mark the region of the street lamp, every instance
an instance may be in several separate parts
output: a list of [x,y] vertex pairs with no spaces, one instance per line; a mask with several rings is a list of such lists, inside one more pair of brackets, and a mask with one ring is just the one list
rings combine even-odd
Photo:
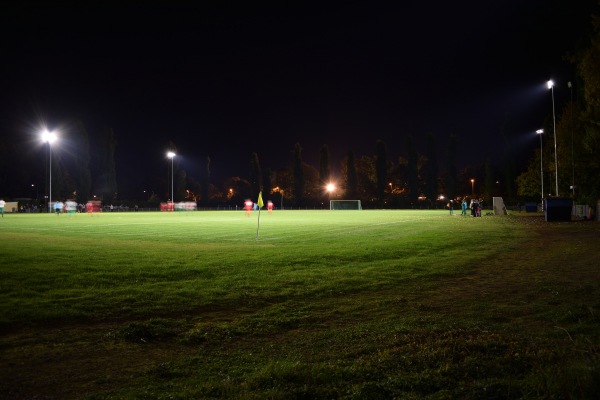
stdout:
[[551,90],[552,99],[553,121],[554,144],[555,150],[555,175],[556,183],[555,194],[558,198],[559,195],[558,188],[558,172],[557,149],[556,128],[555,119],[555,115],[554,94],[553,90],[554,84],[555,83],[551,80],[550,79],[547,83],[547,87]]
[[45,129],[41,134],[42,142],[48,143],[49,153],[49,201],[48,212],[51,212],[52,194],[51,196],[52,191],[52,187],[51,182],[52,178],[51,169],[51,145],[57,138],[56,134]]
[[535,132],[540,136],[540,161],[541,181],[541,189],[542,205],[543,203],[544,193],[543,172],[543,152],[542,139],[542,135],[545,131],[543,129],[539,129]]
[[176,155],[174,152],[170,151],[167,153],[167,157],[171,159],[171,170],[172,174],[171,179],[171,201],[174,202],[173,189],[173,177],[174,173],[173,168],[173,159]]
[[475,179],[471,179],[470,181],[472,185],[472,197],[474,194],[474,185]]

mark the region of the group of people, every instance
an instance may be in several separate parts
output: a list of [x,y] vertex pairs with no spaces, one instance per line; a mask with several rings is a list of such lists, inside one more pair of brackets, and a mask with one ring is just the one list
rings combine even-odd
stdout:
[[81,212],[78,205],[75,201],[69,200],[65,202],[59,201],[55,202],[54,206],[54,210],[57,215],[59,215],[62,213],[73,214],[77,212]]
[[[461,215],[467,216],[467,210],[470,209],[471,215],[473,217],[481,217],[482,204],[482,200],[476,199],[471,199],[470,204],[467,204],[467,199],[463,198],[461,205]],[[450,215],[453,215],[454,207],[454,200],[450,200],[448,204]]]
[[[248,198],[244,203],[244,209],[246,212],[246,216],[250,217],[252,210],[257,210],[259,209],[259,205]],[[266,205],[269,213],[272,213],[274,205],[272,201],[268,200]]]

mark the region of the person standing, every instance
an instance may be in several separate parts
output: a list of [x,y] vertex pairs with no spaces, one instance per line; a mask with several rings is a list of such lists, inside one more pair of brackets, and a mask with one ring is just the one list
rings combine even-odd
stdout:
[[462,209],[461,215],[467,215],[467,205],[466,198],[463,198],[463,200],[461,204],[461,211]]
[[253,207],[253,203],[250,199],[246,199],[244,203],[244,208],[246,212],[247,217],[250,217]]
[[3,219],[4,216],[4,210],[6,203],[3,199],[0,199],[0,212],[2,216]]
[[453,215],[453,202],[452,198],[449,202],[449,209],[450,215]]
[[62,211],[63,206],[62,202],[58,201],[56,201],[54,205],[54,207],[56,215],[60,215]]

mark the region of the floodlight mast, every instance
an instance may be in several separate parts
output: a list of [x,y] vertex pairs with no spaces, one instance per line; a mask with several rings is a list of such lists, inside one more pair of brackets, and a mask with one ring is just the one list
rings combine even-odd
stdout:
[[57,138],[56,134],[45,129],[41,133],[42,142],[48,143],[49,155],[49,194],[48,213],[52,212],[51,208],[52,198],[52,188],[51,159],[51,145]]
[[172,174],[171,179],[171,202],[174,202],[173,187],[173,178],[174,174],[173,167],[173,159],[176,155],[174,152],[170,151],[167,153],[167,157],[171,159],[171,170]]
[[554,143],[555,155],[555,182],[556,180],[555,194],[558,198],[559,195],[558,186],[558,172],[557,149],[556,129],[555,116],[555,112],[554,93],[553,88],[555,83],[551,80],[547,81],[547,86],[551,91],[552,100],[553,122]]
[[535,132],[540,136],[540,161],[541,181],[541,191],[542,203],[543,205],[544,192],[543,171],[543,153],[542,136],[544,132],[544,130],[543,129],[539,129]]
[[571,131],[571,153],[572,159],[571,157],[572,165],[572,187],[571,185],[573,201],[574,199],[575,201],[575,184],[574,177],[575,179],[574,157],[574,147],[573,124],[573,95],[572,84],[570,80],[568,83],[568,87],[570,90],[570,103],[571,125],[570,123]]

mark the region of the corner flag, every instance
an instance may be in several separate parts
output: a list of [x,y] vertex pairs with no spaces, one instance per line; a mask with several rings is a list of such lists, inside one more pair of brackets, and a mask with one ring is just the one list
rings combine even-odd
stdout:
[[258,199],[257,203],[259,207],[260,208],[264,207],[264,203],[262,197],[262,192],[259,192]]
[[260,211],[264,204],[262,197],[262,192],[259,192],[257,204],[259,208],[258,209],[258,222],[257,226],[256,239],[254,240],[258,240],[259,235],[260,223]]

